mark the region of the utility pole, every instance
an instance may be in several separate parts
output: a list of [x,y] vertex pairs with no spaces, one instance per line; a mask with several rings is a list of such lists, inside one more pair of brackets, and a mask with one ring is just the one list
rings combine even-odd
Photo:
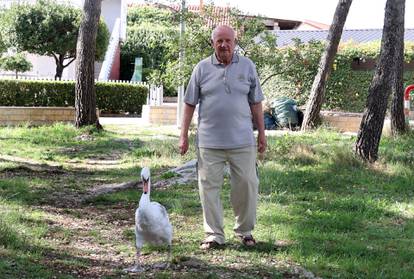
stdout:
[[181,4],[180,27],[180,34],[179,67],[179,76],[180,84],[178,88],[177,109],[177,128],[181,128],[182,117],[183,111],[184,101],[183,103],[184,95],[184,67],[185,51],[184,47],[185,25],[185,16],[186,6],[185,8],[186,3],[185,0],[182,0]]

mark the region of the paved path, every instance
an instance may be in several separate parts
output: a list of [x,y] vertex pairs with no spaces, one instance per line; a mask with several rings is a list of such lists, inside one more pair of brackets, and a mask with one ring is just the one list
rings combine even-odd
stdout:
[[99,117],[100,124],[103,125],[133,125],[144,126],[149,124],[144,123],[143,119],[139,117]]

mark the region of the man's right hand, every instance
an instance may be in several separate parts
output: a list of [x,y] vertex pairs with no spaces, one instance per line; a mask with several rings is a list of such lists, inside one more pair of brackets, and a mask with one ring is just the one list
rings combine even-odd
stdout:
[[180,137],[179,144],[180,154],[182,155],[186,154],[186,153],[188,150],[189,145],[188,140],[188,135],[184,136],[186,135],[181,135]]

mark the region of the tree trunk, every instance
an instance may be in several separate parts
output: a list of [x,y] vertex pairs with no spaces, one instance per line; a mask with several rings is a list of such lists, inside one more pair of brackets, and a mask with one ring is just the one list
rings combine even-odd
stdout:
[[408,127],[405,122],[404,107],[404,84],[403,80],[404,68],[404,22],[405,6],[403,3],[401,9],[401,14],[400,23],[394,30],[395,34],[396,32],[397,40],[395,46],[394,46],[397,52],[395,62],[396,63],[395,68],[394,79],[392,85],[392,93],[391,116],[391,132],[394,136],[405,133],[407,131]]
[[64,60],[64,55],[60,54],[59,54],[57,58],[55,56],[56,67],[55,80],[61,80],[64,68],[63,64]]
[[378,150],[384,122],[389,94],[392,88],[396,69],[397,62],[399,49],[394,48],[398,44],[400,32],[395,32],[403,23],[405,0],[387,0],[386,4],[385,13],[384,25],[379,59],[372,82],[369,89],[366,106],[357,137],[356,144],[356,153],[362,158],[367,161],[372,162],[376,161],[378,157]]
[[75,97],[75,107],[76,111],[75,120],[75,124],[77,128],[87,125],[96,125],[97,128],[102,128],[99,122],[96,111],[96,96],[94,80],[94,60],[96,48],[96,39],[98,23],[101,9],[101,0],[85,0],[83,9],[84,13],[80,27],[77,44],[77,51]]
[[352,1],[353,0],[339,0],[334,16],[332,24],[330,27],[327,40],[327,45],[321,58],[319,65],[318,72],[314,80],[304,116],[304,118],[301,129],[304,131],[316,126],[324,97],[325,90],[327,81],[332,68],[333,63],[341,37],[343,29]]

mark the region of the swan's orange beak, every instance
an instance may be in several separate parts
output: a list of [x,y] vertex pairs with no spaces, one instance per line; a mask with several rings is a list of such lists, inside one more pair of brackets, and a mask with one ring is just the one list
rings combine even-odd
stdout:
[[147,179],[142,179],[143,183],[143,191],[145,194],[148,193],[149,187],[149,179],[145,180]]

